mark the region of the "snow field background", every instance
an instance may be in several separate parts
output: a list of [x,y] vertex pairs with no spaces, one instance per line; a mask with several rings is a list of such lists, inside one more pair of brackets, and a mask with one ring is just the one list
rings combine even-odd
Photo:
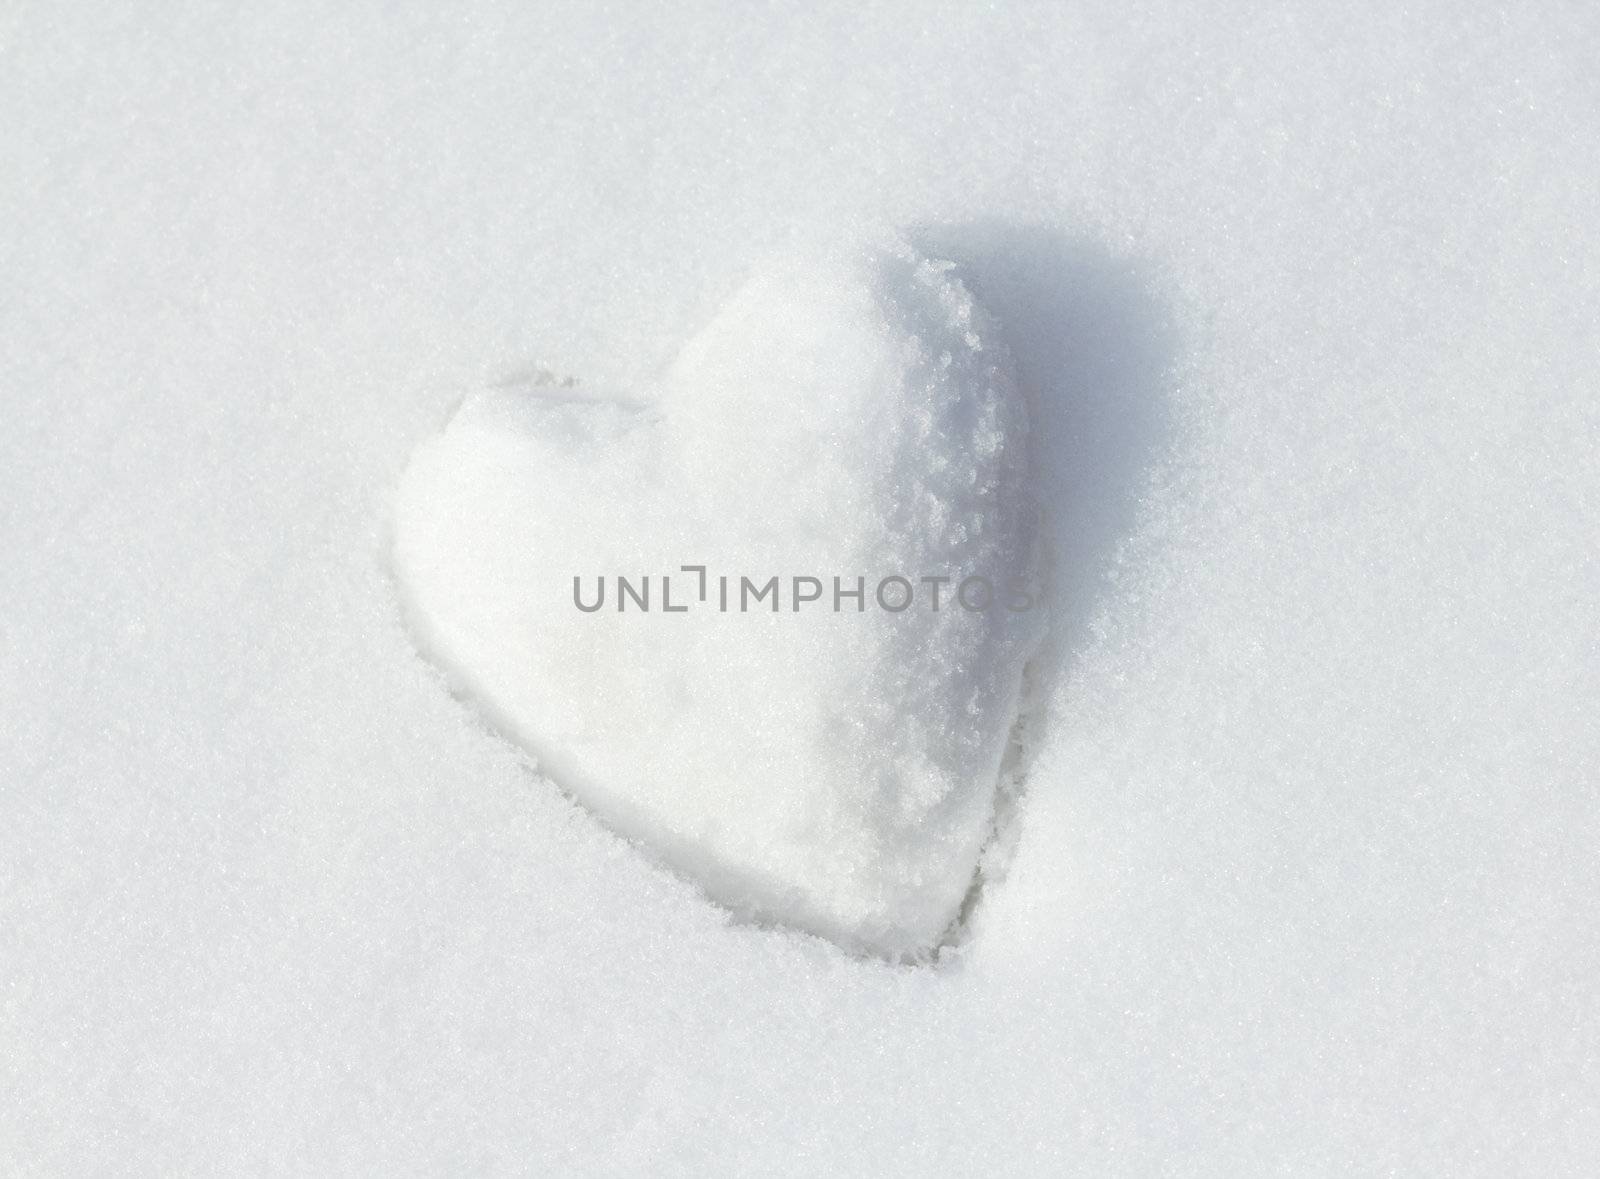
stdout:
[[[0,16],[0,604],[0,1158],[14,1172],[261,1170],[873,1173],[1583,1172],[1596,1145],[1597,562],[1597,18],[1583,5],[1252,10],[1123,5],[633,7],[499,9],[12,7]],[[625,387],[660,369],[771,249],[811,230],[911,226],[925,251],[963,261],[1041,398],[1041,483],[1061,573],[1049,702],[1009,878],[989,894],[964,952],[938,969],[894,969],[727,918],[538,779],[449,696],[407,641],[382,560],[391,499],[406,461],[464,391],[534,363]]]

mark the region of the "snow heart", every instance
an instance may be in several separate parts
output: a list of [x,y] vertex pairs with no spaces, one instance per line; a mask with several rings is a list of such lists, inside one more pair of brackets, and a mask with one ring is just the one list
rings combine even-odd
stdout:
[[[991,832],[1025,666],[1044,624],[1023,596],[979,610],[953,586],[1030,587],[1037,575],[1037,525],[1027,481],[1026,411],[1007,348],[950,267],[893,244],[787,258],[756,274],[685,349],[647,403],[602,400],[550,384],[490,390],[468,397],[442,434],[419,448],[398,492],[394,554],[405,610],[420,647],[500,730],[532,751],[542,771],[600,817],[743,917],[800,926],[857,950],[904,958],[927,953],[952,930]],[[761,584],[777,576],[783,595],[719,603],[718,577]],[[908,609],[871,600],[886,577],[920,586]],[[599,579],[630,586],[592,608]],[[649,609],[637,590],[654,573],[657,596]],[[925,590],[951,579],[936,609]],[[574,579],[589,585],[580,609]]]

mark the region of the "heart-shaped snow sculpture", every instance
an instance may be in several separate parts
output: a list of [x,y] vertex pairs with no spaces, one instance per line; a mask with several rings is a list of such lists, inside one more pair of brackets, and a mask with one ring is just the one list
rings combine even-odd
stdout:
[[562,387],[500,387],[469,396],[442,434],[419,449],[398,495],[394,556],[407,614],[421,647],[498,726],[533,753],[542,770],[615,829],[635,839],[738,914],[813,930],[852,948],[902,957],[934,948],[956,920],[992,826],[1002,759],[1017,715],[1023,667],[1042,631],[1034,600],[1038,530],[1026,480],[1026,414],[1008,351],[951,267],[896,243],[788,257],[755,276],[687,347],[646,404],[601,400]]

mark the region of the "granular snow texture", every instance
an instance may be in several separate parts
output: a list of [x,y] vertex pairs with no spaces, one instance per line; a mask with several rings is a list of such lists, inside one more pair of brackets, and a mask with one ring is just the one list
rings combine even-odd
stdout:
[[[1600,1143],[1600,789],[1600,72],[1600,16],[1592,5],[773,4],[6,4],[0,22],[0,1169],[13,1173],[1080,1174],[1588,1174]],[[736,921],[566,796],[449,694],[408,638],[387,564],[392,502],[408,461],[466,392],[541,367],[621,391],[659,374],[774,250],[886,226],[961,268],[1039,400],[1032,436],[1054,586],[1014,852],[956,948],[932,965],[890,966],[804,933]]]

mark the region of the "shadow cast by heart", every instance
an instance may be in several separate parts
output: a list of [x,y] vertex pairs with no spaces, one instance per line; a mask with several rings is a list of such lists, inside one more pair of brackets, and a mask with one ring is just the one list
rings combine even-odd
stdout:
[[[547,371],[469,396],[441,434],[420,448],[397,492],[393,545],[397,591],[416,644],[491,728],[535,754],[542,774],[740,921],[809,931],[861,956],[928,965],[971,934],[974,906],[1006,869],[1049,698],[1087,644],[1117,547],[1134,530],[1141,493],[1166,437],[1173,342],[1137,264],[1043,230],[977,223],[911,235],[927,255],[951,259],[1000,324],[1032,407],[1033,483],[1043,511],[1049,635],[1024,672],[1024,708],[1010,714],[1024,646],[954,638],[908,613],[908,642],[893,628],[797,630],[799,603],[779,617],[722,609],[659,622],[649,615],[649,570],[689,571],[674,544],[688,538],[738,575],[794,568],[801,547],[821,572],[887,553],[908,573],[942,553],[946,513],[959,513],[990,546],[982,567],[995,578],[1026,566],[1029,531],[1023,481],[1007,450],[1005,494],[975,500],[972,487],[999,487],[998,448],[976,433],[974,408],[999,402],[983,341],[949,313],[963,293],[912,255],[780,259],[749,282],[684,349],[691,362],[648,410],[585,394]],[[590,612],[566,596],[568,577],[581,569],[626,569],[643,588],[629,610]],[[843,441],[883,424],[880,397],[898,410],[884,447],[834,447],[847,458],[826,467],[811,453],[816,435]],[[888,526],[906,485],[926,512]],[[944,360],[882,383],[912,352]],[[839,538],[816,523],[822,510],[856,520]],[[767,469],[771,495],[750,496],[750,470]],[[795,506],[785,494],[797,480],[810,480],[812,498]],[[1008,753],[995,784],[993,753],[1009,728]],[[1008,400],[1004,428],[1020,431],[1024,418]],[[788,446],[802,459],[779,467],[770,456]],[[872,269],[894,260],[896,283]],[[953,470],[948,487],[928,477]]]
[[990,221],[922,228],[911,238],[926,254],[955,262],[974,295],[996,317],[1011,348],[1034,415],[1031,446],[1046,549],[1046,597],[1051,613],[1050,631],[1029,669],[1028,704],[1019,726],[997,819],[993,853],[985,858],[959,923],[958,941],[985,887],[1003,874],[1018,834],[1016,815],[1052,696],[1087,644],[1119,546],[1133,533],[1147,480],[1172,436],[1170,399],[1178,350],[1177,334],[1143,263],[1116,255],[1091,239],[1070,237],[1045,228]]

